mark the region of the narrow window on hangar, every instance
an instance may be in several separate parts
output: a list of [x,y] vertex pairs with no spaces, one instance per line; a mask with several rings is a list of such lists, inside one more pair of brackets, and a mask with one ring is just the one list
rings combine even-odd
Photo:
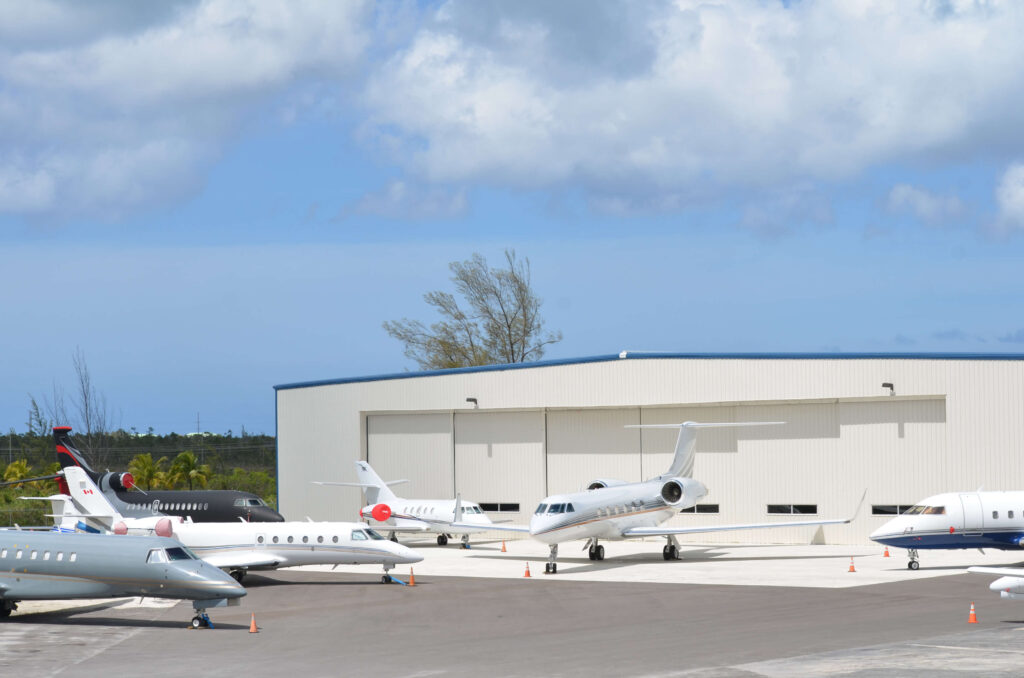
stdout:
[[695,504],[697,505],[683,509],[679,513],[710,514],[720,514],[720,508],[719,504]]
[[504,502],[500,503],[492,503],[480,502],[479,505],[482,510],[486,512],[514,512],[516,513],[520,511],[520,503],[508,503]]
[[786,504],[784,505],[767,505],[767,514],[794,515],[817,515],[817,505],[811,504]]
[[912,505],[872,505],[872,515],[889,516],[902,514],[912,507]]

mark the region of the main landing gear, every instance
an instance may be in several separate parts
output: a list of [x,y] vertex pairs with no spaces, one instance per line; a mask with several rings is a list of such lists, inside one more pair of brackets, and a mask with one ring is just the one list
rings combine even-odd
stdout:
[[678,559],[679,554],[678,543],[673,535],[667,535],[667,543],[663,548],[663,559],[667,561]]
[[605,550],[603,545],[599,545],[596,538],[592,538],[585,544],[584,549],[588,550],[588,556],[591,561],[603,561],[605,556]]
[[438,535],[437,540],[437,544],[440,546],[444,546],[448,544],[449,539],[447,535],[442,533]]
[[4,600],[0,600],[0,618],[6,618],[10,616],[13,611],[17,610],[17,603],[14,601]]
[[229,572],[230,576],[237,582],[241,584],[247,573],[247,569],[241,568],[239,569],[234,569]]
[[210,628],[214,628],[212,622],[207,614],[203,611],[199,611],[199,613],[191,620],[190,625],[191,629]]
[[918,549],[909,549],[908,551],[909,561],[907,567],[911,570],[919,570],[918,553]]
[[549,559],[545,566],[545,574],[557,574],[557,562],[556,562],[558,550],[558,544],[551,544],[549,547]]
[[469,534],[462,534],[461,541],[461,545],[463,549],[470,549],[469,538]]

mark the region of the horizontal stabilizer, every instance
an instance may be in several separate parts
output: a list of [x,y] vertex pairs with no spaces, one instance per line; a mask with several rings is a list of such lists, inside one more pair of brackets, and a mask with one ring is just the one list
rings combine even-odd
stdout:
[[995,575],[1009,577],[1017,577],[1024,578],[1024,568],[1006,567],[991,567],[973,566],[968,568],[968,572],[982,574]]
[[450,526],[456,530],[461,529],[471,529],[476,532],[487,531],[497,531],[521,533],[529,533],[531,528],[527,525],[502,525],[493,523],[489,525],[482,525],[475,523],[451,523]]
[[[368,488],[379,487],[379,485],[375,483],[345,482],[339,481],[310,481],[314,484],[326,486],[342,486]],[[389,481],[383,483],[388,486],[395,485],[409,482],[408,478],[399,480]]]

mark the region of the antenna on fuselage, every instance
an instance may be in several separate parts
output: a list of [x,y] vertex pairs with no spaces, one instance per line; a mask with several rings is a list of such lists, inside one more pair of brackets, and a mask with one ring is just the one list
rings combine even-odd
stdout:
[[678,428],[679,432],[676,443],[673,460],[669,470],[663,475],[692,478],[695,452],[696,429],[705,428],[744,427],[774,425],[781,425],[787,422],[725,422],[703,423],[690,421],[677,424],[648,424],[628,425],[624,428],[656,428],[667,429]]

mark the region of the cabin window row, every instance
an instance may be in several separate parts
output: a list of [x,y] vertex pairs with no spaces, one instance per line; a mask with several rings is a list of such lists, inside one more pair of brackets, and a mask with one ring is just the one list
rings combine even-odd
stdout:
[[[385,538],[373,530],[369,529],[357,529],[351,531],[349,538],[354,541],[371,540],[384,540]],[[289,535],[284,540],[289,544],[295,543],[297,537]],[[266,539],[264,535],[259,535],[257,538],[257,544],[266,544]],[[307,535],[301,537],[301,541],[304,545],[310,543],[311,537]],[[281,537],[276,535],[271,538],[271,543],[276,544],[281,543]],[[321,535],[316,537],[316,543],[321,544],[325,543],[325,536]],[[339,543],[339,535],[330,536],[330,541],[335,544]]]
[[[35,560],[40,559],[40,551],[33,549],[12,549],[4,548],[0,550],[0,559],[6,559],[10,556],[13,560],[22,560],[27,553],[29,560]],[[46,561],[51,560],[51,554],[56,562],[62,562],[65,558],[65,552],[59,551],[53,554],[48,550],[41,551],[41,560]],[[68,555],[68,562],[77,562],[77,552],[70,552]]]

